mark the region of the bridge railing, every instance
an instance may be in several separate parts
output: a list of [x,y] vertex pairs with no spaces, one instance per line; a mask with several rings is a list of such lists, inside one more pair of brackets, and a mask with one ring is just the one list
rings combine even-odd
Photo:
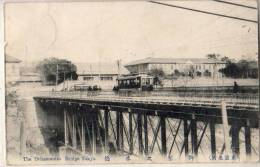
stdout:
[[208,93],[202,92],[204,93],[192,92],[177,92],[179,93],[173,92],[152,92],[151,95],[154,96],[173,96],[177,98],[180,98],[192,100],[200,100],[197,98],[206,99],[204,100],[209,99],[216,101],[225,101],[241,103],[252,104],[258,104],[258,98],[259,98],[258,94],[242,93]]
[[196,94],[189,93],[183,94],[175,94],[167,93],[151,92],[144,95],[146,96],[120,96],[112,92],[107,91],[91,92],[69,91],[64,92],[56,91],[50,91],[48,92],[40,92],[39,96],[70,98],[74,99],[74,98],[98,100],[102,100],[119,101],[127,101],[132,102],[136,101],[143,102],[151,103],[149,102],[170,103],[181,103],[204,104],[215,104],[217,105],[221,103],[221,101],[225,101],[228,105],[251,105],[258,106],[258,95],[252,94]]

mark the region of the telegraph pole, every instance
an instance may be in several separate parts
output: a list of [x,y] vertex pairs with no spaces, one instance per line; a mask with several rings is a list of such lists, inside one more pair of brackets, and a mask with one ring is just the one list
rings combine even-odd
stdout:
[[57,91],[58,79],[58,69],[59,71],[58,67],[59,68],[57,63],[56,68],[56,78],[55,91]]
[[[257,25],[258,29],[258,79],[259,77],[259,69],[260,65],[259,61],[260,57],[260,8],[259,10],[260,6],[260,0],[257,0],[257,16],[258,24],[257,22],[258,26]],[[258,134],[260,137],[260,110],[258,110],[258,122],[259,134]],[[259,152],[260,150],[260,139],[259,141]],[[259,163],[260,161],[260,153],[259,155]],[[259,91],[260,89],[260,84],[259,86]]]
[[117,61],[118,73],[117,79],[118,78],[120,77],[120,70],[121,60],[119,58]]

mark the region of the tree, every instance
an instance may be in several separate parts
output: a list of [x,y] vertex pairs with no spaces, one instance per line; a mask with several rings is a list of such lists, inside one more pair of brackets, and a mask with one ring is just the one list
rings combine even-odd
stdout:
[[166,75],[162,68],[154,68],[150,70],[148,74],[154,76],[154,84],[157,85],[161,85],[161,86],[163,85],[162,81],[165,77]]
[[220,69],[220,72],[224,74],[225,76],[235,78],[257,78],[258,76],[258,70],[257,63],[258,62],[254,61],[241,60],[236,63],[232,62],[228,63],[226,67],[222,69]]
[[174,75],[177,77],[181,76],[181,72],[180,74],[179,70],[175,69],[174,71]]
[[69,61],[64,59],[52,58],[48,58],[41,61],[40,61],[36,67],[37,70],[40,74],[45,84],[47,83],[50,84],[55,84],[56,82],[56,78],[58,75],[58,83],[60,83],[67,79],[69,79],[76,80],[78,76],[77,75],[76,70],[77,72],[77,68],[76,65],[75,65]]
[[213,54],[209,54],[206,56],[208,59],[219,60],[220,57],[222,57],[218,54],[212,53]]
[[207,58],[213,60],[221,61],[225,63],[230,63],[234,61],[229,58],[230,57],[224,56],[219,55],[221,54],[212,53],[214,54],[210,54],[206,55]]
[[196,74],[196,76],[200,77],[202,74],[200,71],[197,71]]
[[194,65],[190,64],[184,68],[183,71],[183,76],[190,77],[193,79],[194,77],[196,72],[195,71]]
[[204,76],[209,77],[212,75],[210,71],[209,70],[205,70],[204,72]]
[[225,56],[220,59],[222,62],[228,63],[231,63],[232,61],[229,57]]

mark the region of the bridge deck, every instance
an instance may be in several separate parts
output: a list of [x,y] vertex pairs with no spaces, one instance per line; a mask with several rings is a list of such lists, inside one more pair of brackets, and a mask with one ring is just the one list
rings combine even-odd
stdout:
[[222,101],[225,101],[228,108],[238,108],[243,109],[258,110],[259,102],[257,97],[252,98],[242,97],[237,97],[224,95],[220,96],[220,95],[212,97],[206,96],[190,96],[192,95],[186,96],[176,96],[165,94],[159,95],[161,94],[152,94],[152,95],[137,97],[139,96],[121,96],[109,93],[103,93],[98,95],[94,94],[89,94],[77,92],[42,92],[40,97],[50,98],[71,99],[80,100],[103,101],[116,102],[135,103],[152,104],[156,104],[160,105],[161,104],[184,105],[199,106],[220,107]]
[[[221,109],[221,101],[224,99],[218,98],[209,98],[199,97],[195,98],[191,97],[168,97],[158,96],[154,97],[150,96],[146,97],[135,97],[109,96],[104,95],[92,96],[84,94],[79,94],[67,92],[50,92],[39,96],[34,97],[34,99],[42,103],[46,103],[51,102],[64,107],[68,105],[74,104],[80,106],[86,106],[91,107],[95,106],[101,109],[107,109],[108,107],[112,110],[117,111],[128,112],[129,107],[134,113],[146,113],[149,115],[156,115],[159,113],[171,117],[185,119],[190,119],[194,114],[198,121],[204,121],[214,117],[218,123],[222,123],[221,116],[222,118]],[[258,121],[258,109],[257,98],[254,103],[252,102],[248,103],[240,99],[225,98],[224,100],[226,103],[229,121],[230,124],[235,121],[243,119],[242,123],[243,122],[250,121],[252,126],[254,127],[258,126],[257,119]]]

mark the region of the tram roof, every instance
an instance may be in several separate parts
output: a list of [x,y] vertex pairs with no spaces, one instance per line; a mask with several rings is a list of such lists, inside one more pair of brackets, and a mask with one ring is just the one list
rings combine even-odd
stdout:
[[134,79],[138,77],[151,78],[153,78],[153,76],[146,74],[139,74],[137,75],[133,75],[121,76],[117,79],[119,80],[132,79]]

